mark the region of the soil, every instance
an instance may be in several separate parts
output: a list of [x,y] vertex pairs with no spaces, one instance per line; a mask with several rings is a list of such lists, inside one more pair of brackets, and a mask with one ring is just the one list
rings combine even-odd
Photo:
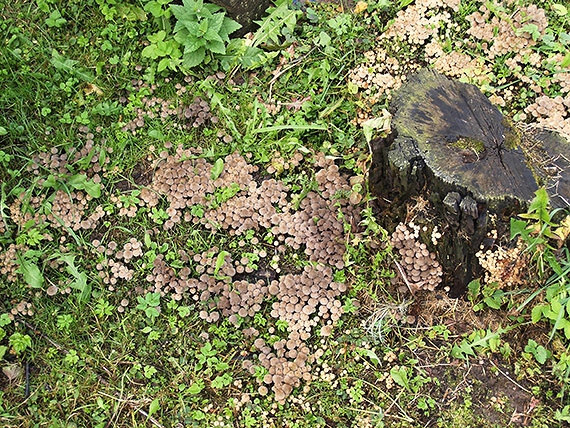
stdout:
[[[508,370],[493,359],[481,358],[477,362],[463,363],[457,361],[449,365],[436,364],[434,367],[425,369],[429,375],[439,380],[440,384],[431,394],[432,398],[445,406],[438,414],[457,407],[466,408],[471,406],[473,415],[478,419],[472,427],[506,426],[527,426],[531,421],[533,409],[539,404],[530,392],[531,385],[524,381],[515,381],[510,375]],[[471,400],[471,405],[466,403]]]

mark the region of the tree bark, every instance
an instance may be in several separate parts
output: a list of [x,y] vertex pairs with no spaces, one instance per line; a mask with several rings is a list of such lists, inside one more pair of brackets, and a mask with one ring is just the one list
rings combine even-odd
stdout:
[[[436,252],[445,272],[444,281],[450,288],[452,296],[462,294],[470,280],[482,273],[475,255],[482,246],[492,245],[494,240],[489,238],[491,229],[497,230],[499,236],[507,234],[510,217],[522,211],[539,186],[545,186],[550,193],[553,206],[567,206],[570,199],[570,143],[553,132],[539,130],[523,132],[511,125],[476,87],[450,79],[432,70],[422,70],[408,77],[406,82],[394,96],[390,106],[392,114],[392,133],[387,139],[379,139],[373,142],[373,162],[370,174],[371,190],[382,200],[390,200],[384,207],[389,217],[402,221],[410,212],[413,199],[420,197],[430,202],[429,214],[416,216],[415,223],[426,227],[423,240]],[[430,233],[436,225],[443,235],[437,246],[430,244]]]

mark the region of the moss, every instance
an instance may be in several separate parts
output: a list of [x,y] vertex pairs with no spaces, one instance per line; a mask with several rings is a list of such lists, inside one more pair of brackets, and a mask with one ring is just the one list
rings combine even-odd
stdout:
[[511,120],[505,117],[502,121],[502,125],[504,126],[505,130],[505,134],[504,145],[507,149],[512,150],[516,149],[516,148],[520,147],[521,143],[522,135],[519,129],[513,124]]
[[469,137],[462,137],[457,140],[451,144],[453,148],[454,147],[460,149],[469,149],[473,150],[476,154],[480,154],[485,150],[485,146],[484,142],[475,138]]

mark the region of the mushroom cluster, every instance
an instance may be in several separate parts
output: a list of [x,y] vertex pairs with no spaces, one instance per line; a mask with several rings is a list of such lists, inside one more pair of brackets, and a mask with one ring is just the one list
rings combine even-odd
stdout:
[[34,313],[32,306],[32,303],[22,300],[11,309],[10,312],[9,316],[12,320],[16,316],[32,316]]
[[418,67],[411,63],[403,67],[398,62],[395,57],[388,52],[389,51],[381,46],[374,50],[364,53],[365,62],[351,70],[349,74],[349,80],[352,85],[360,91],[364,108],[360,111],[355,119],[357,123],[361,123],[370,118],[370,112],[373,106],[379,102],[384,97],[390,99],[392,91],[396,90],[401,86],[407,72],[411,71]]
[[158,205],[161,196],[165,196],[169,204],[167,211],[169,218],[164,225],[164,229],[170,229],[183,220],[187,222],[194,221],[200,221],[209,228],[212,218],[205,218],[201,220],[190,211],[182,212],[187,208],[199,205],[204,206],[211,205],[210,200],[215,197],[214,192],[219,188],[221,193],[231,187],[238,189],[246,188],[254,183],[251,173],[257,171],[257,167],[248,164],[243,157],[235,153],[225,157],[221,175],[212,180],[212,166],[203,158],[192,159],[196,153],[189,149],[185,150],[178,148],[175,154],[171,156],[166,150],[160,154],[159,165],[148,188],[141,191],[141,199],[146,206],[151,207]]
[[524,251],[525,247],[523,242],[519,240],[516,246],[511,248],[506,248],[499,246],[485,250],[483,246],[476,254],[479,263],[485,272],[484,281],[488,284],[495,282],[501,286],[505,286],[510,287],[520,285],[525,283],[529,264],[529,254]]
[[[101,183],[101,178],[100,174],[105,172],[105,167],[111,160],[105,155],[113,152],[111,147],[104,147],[105,140],[102,140],[100,144],[95,144],[95,135],[85,126],[81,126],[78,131],[77,135],[80,141],[85,141],[83,145],[78,149],[74,147],[66,151],[57,147],[53,147],[50,151],[37,153],[32,157],[32,161],[27,167],[27,171],[35,175],[39,175],[42,170],[47,170],[52,174],[61,175],[65,175],[69,174],[69,167],[80,160],[90,159],[89,163],[83,167],[82,173],[91,179],[96,183]],[[45,180],[41,179],[38,183],[43,184]]]
[[46,219],[46,215],[40,213],[38,209],[44,201],[44,197],[38,196],[33,196],[31,197],[24,192],[21,192],[8,206],[10,214],[10,220],[22,229],[26,223],[42,224]]
[[64,174],[68,172],[66,168],[68,161],[68,157],[67,153],[60,153],[58,147],[54,147],[48,152],[42,152],[33,156],[32,161],[27,167],[27,171],[32,173],[35,175],[42,173],[42,169],[46,169],[53,173],[60,174]]
[[27,247],[21,244],[10,244],[6,250],[0,253],[0,275],[5,276],[8,282],[15,282],[18,277],[17,272],[20,266],[18,262],[18,254],[27,251]]
[[[174,126],[180,129],[186,129],[197,128],[210,122],[213,123],[218,123],[218,118],[212,114],[209,104],[200,97],[196,97],[188,104],[174,100],[168,100],[155,95],[154,94],[160,84],[149,85],[141,80],[133,80],[131,83],[135,92],[145,90],[149,95],[141,98],[142,106],[136,107],[134,111],[135,117],[125,124],[122,129],[125,132],[130,132],[135,136],[139,129],[143,128],[147,120],[152,119],[159,119],[163,122],[174,119]],[[181,96],[189,91],[192,87],[178,83],[174,86],[177,90],[177,95]],[[126,97],[120,100],[127,103]],[[187,83],[192,81],[187,78]]]
[[[289,274],[271,282],[266,292],[278,299],[272,304],[270,314],[273,318],[287,322],[288,336],[269,345],[261,337],[254,340],[254,347],[260,352],[259,357],[260,364],[268,371],[257,391],[262,395],[266,395],[270,385],[277,402],[283,403],[295,387],[299,386],[301,381],[311,381],[310,363],[311,355],[307,342],[311,335],[312,328],[323,322],[327,323],[321,330],[322,335],[330,335],[330,330],[343,312],[342,305],[338,298],[346,289],[346,285],[332,281],[332,269],[323,265],[306,266],[301,274]],[[254,372],[253,361],[245,360],[243,364],[244,368]]]
[[81,191],[73,191],[68,193],[63,190],[57,190],[53,199],[51,212],[47,215],[47,219],[55,228],[59,228],[65,230],[69,228],[75,231],[82,229],[86,230],[95,228],[106,213],[101,206],[96,207],[94,211],[86,217],[86,214],[89,208],[89,203],[93,198],[85,192]]
[[402,267],[407,277],[409,284],[413,291],[420,290],[426,290],[433,291],[441,282],[443,271],[441,265],[436,259],[436,255],[428,250],[426,244],[419,242],[419,227],[413,223],[409,223],[410,229],[404,224],[400,223],[394,232],[391,237],[391,244],[398,252],[401,258]]
[[525,112],[529,114],[536,119],[538,124],[546,128],[555,130],[570,137],[570,92],[565,97],[559,96],[553,98],[546,96],[540,96],[531,104],[525,108]]
[[461,0],[419,0],[409,7],[403,9],[398,12],[394,21],[383,36],[392,39],[405,40],[411,45],[421,46],[429,39],[437,34],[440,27],[447,26],[451,23],[451,11],[457,12]]
[[[271,230],[273,234],[290,247],[297,250],[304,246],[304,252],[312,261],[330,264],[340,269],[344,267],[343,257],[345,250],[343,225],[337,216],[334,203],[325,199],[315,192],[309,192],[305,198],[301,201],[299,210],[295,212],[283,212],[272,217],[272,221],[275,225]],[[286,251],[286,246],[278,246],[279,251]],[[279,239],[274,242],[279,244]]]
[[541,36],[549,25],[544,10],[533,5],[518,7],[514,14],[507,16],[503,14],[494,12],[491,18],[491,13],[486,4],[482,4],[478,10],[465,18],[471,25],[466,32],[479,40],[485,41],[491,43],[486,51],[486,55],[491,59],[513,52],[521,62],[523,57],[533,52],[529,49],[537,43],[530,33],[520,30],[526,25],[532,25]]
[[[265,396],[268,392],[268,387],[271,386],[276,401],[283,404],[294,388],[300,386],[301,380],[310,381],[312,377],[307,364],[310,353],[309,347],[306,345],[298,332],[291,332],[287,340],[283,339],[277,341],[271,345],[267,344],[264,339],[259,338],[254,341],[254,346],[259,352],[259,360],[261,364],[267,371],[258,388],[258,393]],[[246,360],[243,364],[244,368],[250,371],[250,373],[255,373],[255,368],[251,361]]]
[[264,180],[259,186],[255,181],[249,181],[246,194],[229,199],[225,204],[207,213],[202,221],[205,225],[209,224],[218,224],[232,235],[240,235],[248,229],[259,230],[261,226],[267,228],[278,221],[276,207],[283,211],[288,212],[291,208],[287,201],[287,195],[288,187],[273,179]]
[[271,160],[265,170],[270,174],[280,175],[284,171],[291,170],[298,166],[303,159],[303,153],[296,151],[290,159],[286,159],[279,151],[273,153]]
[[[179,250],[178,255],[159,253],[151,257],[152,265],[148,266],[142,243],[133,237],[111,239],[97,234],[91,242],[95,268],[102,282],[109,290],[124,293],[116,311],[124,312],[132,295],[156,292],[179,301],[186,298],[194,302],[200,318],[211,324],[225,318],[237,327],[244,318],[252,318],[260,312],[268,317],[268,330],[262,334],[252,327],[243,331],[257,353],[244,363],[244,367],[254,371],[255,364],[264,367],[268,373],[258,386],[258,392],[263,395],[273,391],[276,401],[283,402],[293,389],[311,378],[312,357],[308,342],[314,330],[327,337],[343,312],[340,298],[348,286],[333,280],[333,268],[344,268],[345,228],[356,228],[360,217],[351,199],[352,183],[333,161],[320,153],[312,156],[295,153],[289,159],[279,158],[282,170],[297,168],[303,160],[313,161],[316,184],[314,190],[296,195],[280,179],[257,177],[258,167],[249,163],[247,157],[233,152],[214,164],[204,158],[200,149],[186,149],[166,143],[156,159],[151,183],[141,188],[136,197],[126,205],[120,197],[112,196],[111,201],[128,215],[140,207],[146,208],[150,215],[163,208],[167,218],[162,227],[166,232],[184,223],[191,223],[197,232],[211,234],[212,230],[222,230],[231,238],[232,246]],[[107,214],[101,206],[89,212],[92,199],[83,188],[68,193],[61,190],[52,191],[52,211],[43,217],[36,213],[45,200],[43,196],[16,198],[11,208],[17,221],[24,223],[33,219],[63,231],[60,249],[65,252],[66,230],[92,229]],[[26,250],[13,245],[0,254],[0,274],[11,280],[16,280],[16,252]],[[44,167],[58,168],[69,159],[76,162],[76,155],[70,151],[62,155],[53,151],[36,159]],[[289,264],[285,267],[281,260],[299,259],[299,252],[304,252],[311,263],[299,271]],[[72,292],[63,279],[46,290],[50,296]],[[156,227],[147,232],[149,247],[163,232]],[[54,270],[61,269],[62,260],[50,260],[45,267]],[[147,268],[145,283],[136,282],[136,271]],[[95,147],[90,143],[79,153],[90,156]],[[89,161],[89,180],[99,173]],[[25,205],[33,207],[30,211],[20,212]],[[279,277],[282,267],[287,273]],[[90,142],[93,135],[85,135]]]
[[[419,0],[399,11],[385,32],[380,35],[374,50],[364,53],[364,62],[349,72],[350,85],[361,95],[361,107],[354,122],[361,123],[374,116],[373,106],[391,98],[391,93],[399,87],[407,74],[427,63],[445,75],[463,79],[480,87],[494,104],[504,107],[528,106],[526,110],[515,111],[515,120],[536,119],[539,125],[570,137],[569,93],[570,87],[567,70],[563,68],[564,53],[543,51],[536,48],[542,37],[547,33],[548,21],[545,10],[535,5],[518,5],[512,2],[502,2],[494,6],[483,4],[475,11],[465,17],[468,28],[465,35],[459,23],[451,20],[451,12],[457,12],[460,1]],[[482,61],[482,57],[489,58],[497,64],[504,64],[502,76],[498,76],[492,62]],[[553,95],[559,87],[560,96]],[[532,97],[536,94],[537,100],[532,103]],[[402,57],[406,57],[409,61],[402,61]],[[448,40],[456,40],[452,45]]]
[[346,289],[345,283],[332,282],[332,270],[329,266],[320,265],[314,266],[306,266],[302,273],[284,275],[278,280],[272,281],[268,289],[269,294],[278,298],[272,305],[271,317],[287,321],[290,331],[300,332],[302,338],[307,339],[312,328],[321,320],[336,322],[342,313],[342,303],[337,299]]
[[[78,136],[86,142],[78,149],[73,148],[66,152],[55,147],[48,152],[42,152],[33,156],[27,170],[38,176],[41,170],[46,170],[64,184],[64,188],[58,188],[58,182],[47,184],[46,179],[42,179],[37,182],[47,188],[55,187],[56,190],[50,203],[51,207],[49,214],[38,214],[39,209],[50,195],[30,196],[23,192],[10,206],[12,221],[20,225],[32,220],[39,224],[47,221],[53,227],[65,233],[69,228],[74,231],[94,229],[105,215],[103,208],[98,206],[88,215],[90,201],[94,198],[82,190],[75,190],[69,191],[69,188],[83,189],[84,180],[103,187],[101,175],[106,173],[106,165],[111,161],[106,155],[113,152],[111,148],[104,148],[104,141],[99,145],[95,145],[94,141],[95,135],[89,131],[89,128],[82,126],[78,132]],[[84,159],[90,159],[80,172],[74,176],[69,175],[69,168],[75,168],[74,164]],[[33,209],[22,212],[23,205]],[[66,181],[75,181],[71,187]]]
[[171,294],[174,299],[178,301],[182,299],[184,293],[189,292],[190,296],[197,300],[196,291],[198,288],[198,281],[193,279],[188,279],[191,272],[189,268],[182,268],[177,276],[176,271],[166,263],[164,255],[159,254],[153,262],[152,272],[146,276],[146,280],[152,284],[145,289],[139,285],[135,287],[135,292],[141,294],[147,292],[157,292],[164,296],[168,293]]
[[143,255],[142,244],[133,237],[123,245],[122,250],[115,241],[111,241],[105,246],[98,240],[91,241],[95,251],[102,259],[96,264],[96,268],[103,283],[107,285],[110,291],[114,291],[115,287],[119,280],[130,281],[134,276],[135,270],[127,264],[134,259],[139,258]]

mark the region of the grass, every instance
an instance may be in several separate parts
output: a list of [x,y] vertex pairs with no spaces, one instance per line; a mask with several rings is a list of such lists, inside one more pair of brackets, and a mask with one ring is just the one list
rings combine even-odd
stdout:
[[[162,30],[172,33],[174,19],[152,16],[149,1],[14,1],[1,12],[0,83],[0,351],[0,425],[9,427],[208,426],[272,427],[557,426],[568,422],[570,411],[565,384],[570,373],[568,339],[552,311],[565,299],[567,273],[557,274],[550,259],[567,267],[551,236],[540,234],[544,271],[530,272],[523,291],[493,284],[470,288],[469,299],[449,299],[442,290],[410,296],[399,278],[386,229],[394,220],[383,220],[365,181],[371,160],[360,120],[376,117],[389,104],[388,92],[370,104],[366,90],[351,80],[351,71],[363,65],[372,69],[364,53],[383,45],[402,69],[409,69],[426,47],[378,39],[399,10],[414,7],[415,3],[376,1],[358,14],[334,4],[309,3],[301,13],[279,8],[270,18],[278,23],[283,10],[297,17],[293,32],[283,24],[274,44],[264,45],[264,64],[252,69],[217,59],[190,70],[158,70],[158,61],[141,55],[150,35]],[[295,274],[329,263],[333,283],[344,289],[334,299],[344,312],[327,335],[323,314],[302,343],[310,352],[305,366],[312,380],[299,382],[282,401],[264,380],[270,369],[259,358],[263,351],[256,344],[256,337],[271,345],[292,339],[292,318],[272,316],[273,305],[282,298],[268,292],[253,315],[228,318],[218,306],[223,286],[245,300],[247,291],[234,292],[238,280],[262,281],[266,285]],[[162,191],[154,180],[167,162],[166,154],[177,157],[173,175],[191,158],[196,175],[211,186],[181,210],[182,221],[168,228],[174,186]],[[240,212],[233,203],[239,199],[260,204],[284,223],[288,213],[311,213],[286,233],[279,233],[269,216],[242,232],[235,232],[246,216],[232,226],[225,226],[220,216]],[[491,78],[480,85],[488,95],[498,94],[517,81],[504,62],[515,53],[508,53],[492,62],[479,42],[456,49],[488,63]],[[536,48],[549,60],[553,51],[567,56],[568,16],[552,2],[540,2],[558,39],[539,38]],[[343,265],[306,251],[308,238],[295,249],[291,240],[306,227],[323,236],[326,249],[341,243]],[[565,96],[560,84],[543,80],[553,65],[547,61],[522,70],[550,97]],[[215,119],[196,127],[175,109],[191,105],[196,96],[206,100]],[[482,5],[470,0],[450,15],[454,40],[469,38],[466,17]],[[505,113],[517,119],[539,94],[522,86],[502,108]],[[210,267],[211,293],[165,290],[183,277],[196,280]],[[125,128],[152,98],[169,113],[146,118],[135,134]],[[282,196],[263,206],[249,186],[255,182],[269,193],[274,182],[288,187]],[[550,277],[558,287],[555,294],[541,293],[521,311],[515,310]],[[117,253],[133,237],[141,244],[142,254],[131,259]],[[329,197],[318,173],[338,169]],[[229,256],[234,264],[253,269],[228,279]],[[93,228],[80,227],[98,208],[103,215]],[[64,161],[83,148],[88,139],[93,145],[78,160]],[[112,263],[130,271],[129,280],[114,274]],[[156,205],[144,200],[142,190],[158,193]],[[320,195],[313,212],[303,204],[315,194]],[[126,206],[138,207],[132,218],[119,212]],[[244,159],[232,170],[232,152]],[[536,217],[528,218],[527,242]],[[69,206],[57,203],[56,196],[72,200]],[[80,208],[78,223],[68,211]],[[536,316],[533,306],[549,307]],[[119,248],[105,252],[113,240]],[[192,151],[179,156],[176,149]],[[249,164],[258,170],[245,173]]]

